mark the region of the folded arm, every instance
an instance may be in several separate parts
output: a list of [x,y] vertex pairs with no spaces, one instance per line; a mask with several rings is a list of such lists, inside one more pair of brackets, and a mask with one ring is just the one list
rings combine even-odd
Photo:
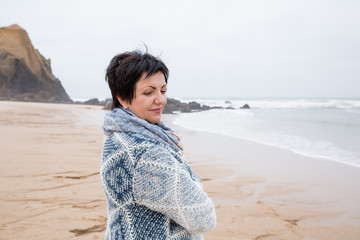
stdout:
[[134,193],[134,197],[138,203],[144,205],[154,211],[162,213],[182,226],[189,232],[193,234],[199,234],[210,230],[216,226],[216,216],[213,202],[203,190],[197,178],[195,179],[190,168],[187,163],[178,161],[170,152],[163,149],[152,149],[142,156],[142,158],[138,163],[135,171],[133,184]]

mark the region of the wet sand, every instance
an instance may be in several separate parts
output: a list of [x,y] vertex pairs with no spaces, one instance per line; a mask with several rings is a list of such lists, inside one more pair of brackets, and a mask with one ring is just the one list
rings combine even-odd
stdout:
[[[321,159],[314,159],[298,155],[288,151],[260,144],[209,133],[196,132],[174,126],[174,130],[183,136],[186,157],[203,181],[204,187],[215,203],[217,211],[217,228],[203,236],[207,239],[360,239],[360,169]],[[101,151],[103,136],[101,125],[104,112],[100,107],[75,105],[10,102],[0,102],[0,149],[1,153],[0,184],[0,239],[104,239],[106,216],[106,200],[101,187],[99,174]],[[164,121],[170,124],[176,115],[164,115]]]

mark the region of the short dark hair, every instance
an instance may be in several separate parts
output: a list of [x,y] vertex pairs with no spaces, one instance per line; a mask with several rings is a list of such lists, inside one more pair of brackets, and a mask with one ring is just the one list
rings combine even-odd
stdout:
[[131,102],[134,97],[136,83],[140,80],[144,73],[147,73],[146,78],[150,77],[156,73],[161,72],[164,74],[166,84],[169,75],[169,71],[165,64],[158,58],[146,52],[144,53],[140,51],[136,50],[137,51],[130,51],[119,54],[112,58],[106,70],[106,74],[105,79],[108,83],[111,91],[113,101],[111,109],[121,107],[121,105],[117,98],[118,95],[122,100]]

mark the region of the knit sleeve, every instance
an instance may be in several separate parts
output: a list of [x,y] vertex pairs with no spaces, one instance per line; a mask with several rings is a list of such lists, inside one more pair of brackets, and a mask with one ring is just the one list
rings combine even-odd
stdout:
[[160,212],[176,222],[183,227],[189,232],[193,234],[199,234],[210,230],[216,226],[216,216],[213,202],[203,190],[196,175],[191,170],[187,163],[178,160],[168,151],[164,149],[152,148],[141,158],[135,170],[133,186],[134,196],[138,203],[145,206],[154,211]]

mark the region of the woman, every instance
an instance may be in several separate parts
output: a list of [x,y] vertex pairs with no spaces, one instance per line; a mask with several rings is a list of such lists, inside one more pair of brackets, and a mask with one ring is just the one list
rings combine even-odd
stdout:
[[103,127],[105,135],[102,157],[101,176],[103,187],[108,203],[108,219],[105,239],[202,239],[201,233],[208,231],[215,227],[216,222],[215,209],[213,203],[201,187],[201,182],[197,175],[193,172],[182,154],[182,148],[178,137],[160,121],[162,112],[167,102],[166,93],[167,89],[168,69],[161,60],[147,53],[133,51],[116,55],[111,61],[106,72],[106,76],[112,95],[113,100],[112,111],[106,114]]

